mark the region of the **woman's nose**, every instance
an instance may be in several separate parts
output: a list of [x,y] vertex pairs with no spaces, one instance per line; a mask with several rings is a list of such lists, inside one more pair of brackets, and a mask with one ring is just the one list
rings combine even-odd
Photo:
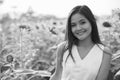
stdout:
[[80,25],[77,25],[76,27],[77,29],[81,29]]

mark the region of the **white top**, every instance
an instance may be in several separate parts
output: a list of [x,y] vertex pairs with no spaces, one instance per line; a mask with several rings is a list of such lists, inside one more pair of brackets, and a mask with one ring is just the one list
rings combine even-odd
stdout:
[[96,77],[100,67],[102,61],[103,53],[102,49],[105,47],[101,45],[99,45],[101,48],[101,50],[98,46],[98,45],[94,45],[85,58],[81,59],[77,49],[77,46],[74,45],[72,49],[72,54],[75,60],[75,64],[73,61],[71,57],[69,56],[66,63],[65,62],[66,58],[68,54],[68,50],[64,53],[62,65],[63,67],[62,77],[61,80],[95,80]]

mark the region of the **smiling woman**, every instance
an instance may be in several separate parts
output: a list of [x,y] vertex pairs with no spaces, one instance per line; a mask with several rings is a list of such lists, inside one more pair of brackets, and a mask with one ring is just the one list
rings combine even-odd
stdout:
[[52,75],[50,80],[107,80],[108,73],[110,68],[111,52],[111,50],[107,47],[102,44],[99,37],[96,21],[93,14],[88,6],[84,5],[80,5],[73,8],[70,13],[67,20],[66,32],[65,37],[65,41],[58,46],[57,55],[57,63],[55,73]]

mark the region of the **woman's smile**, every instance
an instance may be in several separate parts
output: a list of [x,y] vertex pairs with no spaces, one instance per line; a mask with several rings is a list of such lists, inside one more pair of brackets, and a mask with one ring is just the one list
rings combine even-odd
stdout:
[[87,30],[82,29],[84,30],[79,30],[75,31],[75,34],[80,35],[84,34],[86,31]]

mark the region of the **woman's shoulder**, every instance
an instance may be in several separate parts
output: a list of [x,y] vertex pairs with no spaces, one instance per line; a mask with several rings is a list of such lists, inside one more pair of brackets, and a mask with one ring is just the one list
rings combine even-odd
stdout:
[[68,45],[67,41],[62,41],[64,42],[59,43],[57,47],[58,53],[58,55],[63,55],[60,53],[64,53],[67,49],[67,45]]
[[65,44],[66,42],[67,41],[63,41],[59,43],[58,46],[59,47]]
[[111,48],[107,46],[102,44],[98,44],[101,49],[101,51],[102,49],[104,54],[112,56],[112,49]]
[[68,42],[66,41],[62,41],[64,42],[59,43],[57,47],[57,48],[61,48],[59,49],[63,48],[67,48],[68,44]]
[[112,56],[112,49],[110,47],[106,46],[105,45],[103,52],[107,55]]

